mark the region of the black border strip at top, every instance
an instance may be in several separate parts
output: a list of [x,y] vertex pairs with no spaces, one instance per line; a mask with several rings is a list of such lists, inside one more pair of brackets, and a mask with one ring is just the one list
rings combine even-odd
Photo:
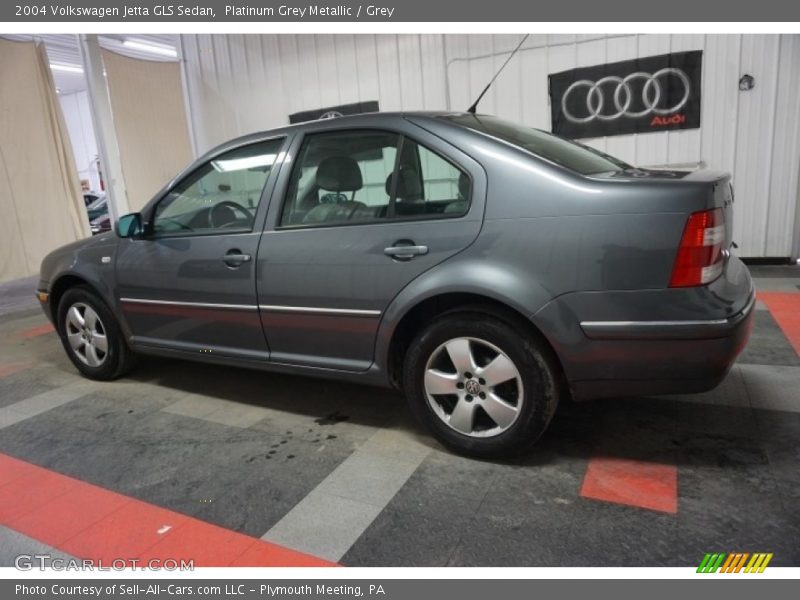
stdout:
[[[152,0],[15,0],[0,3],[0,23],[29,23],[33,25],[49,22],[283,22],[535,22],[677,22],[738,23],[769,22],[781,23],[785,31],[798,31],[788,25],[800,21],[800,3],[783,0],[730,0],[726,2],[711,0],[671,0],[667,3],[644,2],[640,0],[561,0],[557,2],[521,2],[517,0],[438,0],[377,0],[373,3],[353,0],[332,0],[328,2],[290,2],[278,0],[193,0],[184,4]],[[87,8],[104,9],[86,12]]]

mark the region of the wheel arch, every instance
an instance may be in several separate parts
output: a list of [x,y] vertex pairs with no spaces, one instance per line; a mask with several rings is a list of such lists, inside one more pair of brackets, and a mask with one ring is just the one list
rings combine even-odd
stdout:
[[559,371],[558,378],[564,380],[564,370],[560,359],[553,346],[544,333],[520,310],[501,300],[487,295],[471,292],[446,292],[433,295],[421,300],[407,309],[398,320],[392,331],[387,347],[385,362],[389,380],[393,387],[401,388],[403,361],[408,346],[419,331],[434,320],[459,312],[478,312],[495,318],[536,339],[551,356]]
[[78,286],[84,286],[93,292],[101,300],[113,310],[113,304],[110,300],[109,294],[105,293],[102,282],[94,282],[88,277],[73,271],[68,271],[55,278],[49,289],[49,296],[48,301],[50,312],[53,318],[53,322],[57,330],[59,326],[59,321],[58,308],[62,298],[67,291]]
[[48,300],[56,329],[59,325],[58,319],[59,319],[58,309],[60,302],[64,295],[68,290],[81,285],[91,288],[97,294],[97,290],[84,278],[73,273],[65,273],[57,278],[51,286]]

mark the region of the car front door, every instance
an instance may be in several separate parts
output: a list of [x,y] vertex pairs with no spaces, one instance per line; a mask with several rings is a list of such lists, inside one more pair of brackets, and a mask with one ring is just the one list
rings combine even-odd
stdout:
[[393,298],[414,278],[468,246],[477,237],[482,222],[485,192],[485,174],[477,162],[455,148],[404,120],[393,129],[337,130],[334,124],[319,124],[291,146],[292,163],[282,168],[258,256],[258,294],[261,318],[270,346],[272,362],[355,371],[368,369],[373,360],[375,338],[381,316]]
[[278,170],[284,138],[266,140],[233,149],[205,162],[178,182],[148,210],[144,237],[121,239],[116,260],[117,287],[121,306],[136,345],[226,357],[262,360],[268,359],[268,348],[258,314],[256,298],[256,256],[267,204],[263,199],[269,192],[271,173]]

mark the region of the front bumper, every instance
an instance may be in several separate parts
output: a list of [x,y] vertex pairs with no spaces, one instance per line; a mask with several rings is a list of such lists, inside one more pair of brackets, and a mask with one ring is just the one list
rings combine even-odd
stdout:
[[36,299],[38,300],[45,315],[51,323],[55,324],[55,317],[54,317],[50,301],[50,295],[47,283],[40,281],[35,294]]

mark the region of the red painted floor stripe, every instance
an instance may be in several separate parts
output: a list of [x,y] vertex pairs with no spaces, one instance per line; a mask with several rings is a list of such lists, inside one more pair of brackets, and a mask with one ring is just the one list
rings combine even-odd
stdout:
[[0,454],[0,524],[80,558],[100,560],[109,565],[114,559],[137,560],[140,566],[153,559],[193,560],[195,566],[337,566],[328,561],[216,526],[185,515],[149,504],[5,455]]
[[51,333],[55,331],[51,323],[46,323],[46,324],[32,328],[20,331],[16,335],[17,338],[28,339]]
[[673,466],[616,458],[592,458],[589,462],[580,494],[584,497],[609,502],[634,506],[667,513],[677,513],[677,468]]
[[30,367],[30,363],[8,363],[10,364],[0,365],[0,378],[2,378],[16,373],[25,370]]
[[800,355],[800,293],[786,292],[757,292],[758,299],[764,302],[773,317],[794,348],[797,354]]

